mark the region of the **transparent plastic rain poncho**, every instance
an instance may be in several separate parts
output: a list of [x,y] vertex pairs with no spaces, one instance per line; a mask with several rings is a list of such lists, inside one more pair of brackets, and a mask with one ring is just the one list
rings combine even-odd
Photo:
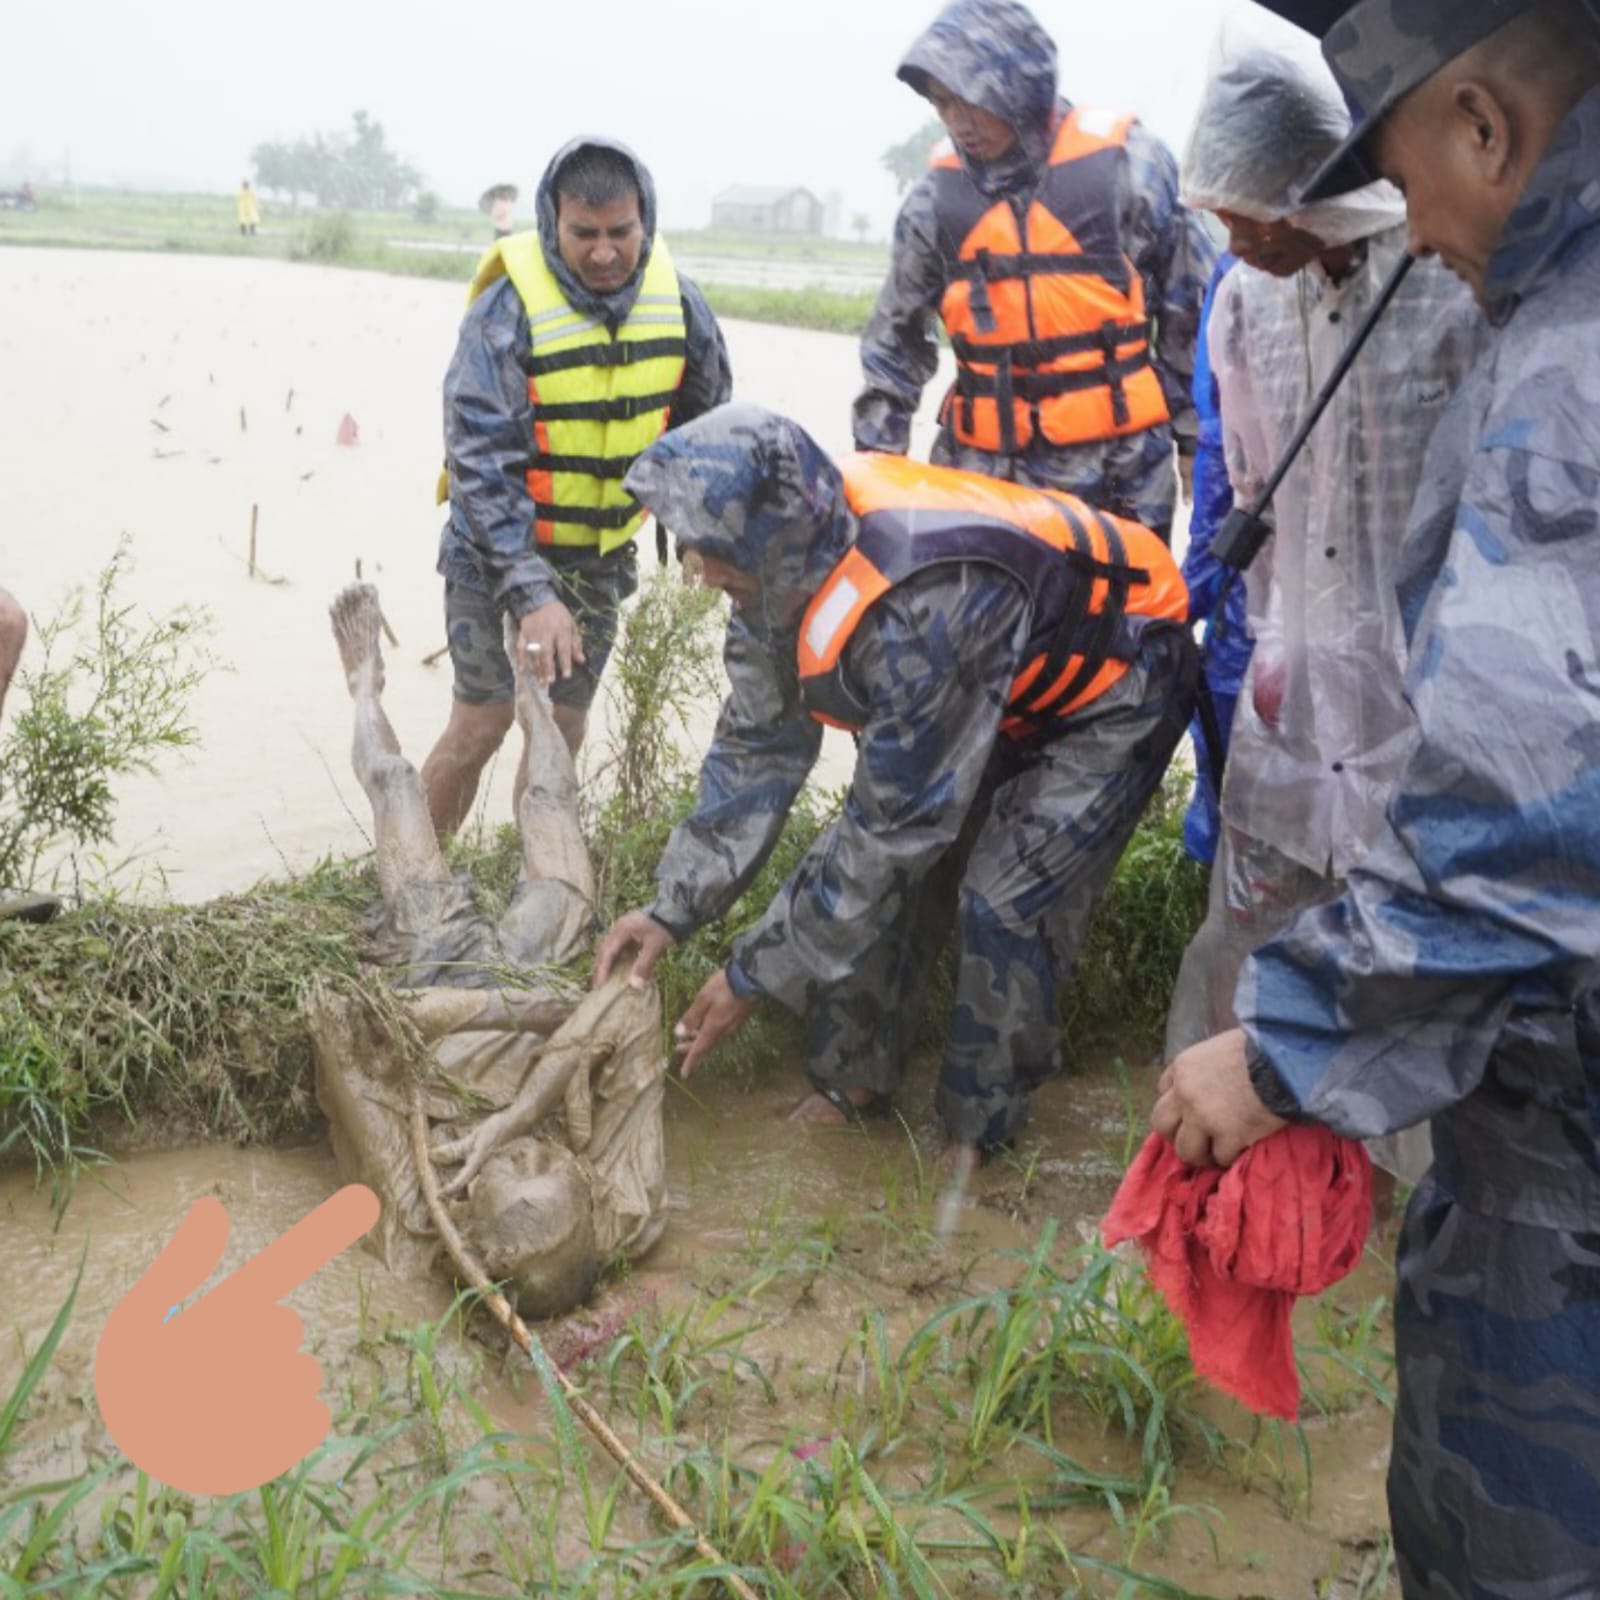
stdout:
[[[1250,627],[1258,644],[1236,713],[1223,811],[1225,823],[1314,873],[1343,879],[1379,828],[1411,725],[1401,692],[1404,641],[1394,587],[1396,558],[1433,428],[1488,335],[1466,289],[1433,261],[1414,270],[1275,498],[1275,533],[1248,577]],[[1291,194],[1345,135],[1350,116],[1311,39],[1254,9],[1224,25],[1184,173],[1185,203],[1273,218],[1285,214],[1332,245],[1358,245],[1356,262],[1336,284],[1319,262],[1283,281],[1240,264],[1219,286],[1209,330],[1209,349],[1219,389],[1228,472],[1240,504],[1255,496],[1405,249],[1403,202],[1386,184],[1290,213]]]
[[1321,202],[1297,206],[1294,196],[1349,133],[1352,119],[1339,89],[1313,37],[1252,4],[1224,19],[1212,51],[1205,94],[1183,161],[1180,198],[1192,210],[1233,213],[1264,224],[1286,220],[1333,247],[1353,243],[1394,226],[1404,217],[1404,200],[1390,184],[1380,183]]

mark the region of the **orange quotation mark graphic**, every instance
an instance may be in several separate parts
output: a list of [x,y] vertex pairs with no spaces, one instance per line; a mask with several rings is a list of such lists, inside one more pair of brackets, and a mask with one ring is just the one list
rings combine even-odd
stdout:
[[319,1362],[301,1350],[302,1322],[281,1300],[365,1234],[379,1218],[379,1201],[365,1185],[350,1185],[336,1193],[184,1310],[180,1303],[202,1286],[221,1260],[230,1230],[228,1212],[218,1200],[204,1197],[193,1205],[157,1259],[114,1308],[97,1345],[94,1374],[98,1405],[113,1440],[133,1464],[154,1479],[192,1495],[225,1495],[254,1489],[296,1466],[324,1440],[332,1424],[329,1410],[318,1397],[322,1376]]

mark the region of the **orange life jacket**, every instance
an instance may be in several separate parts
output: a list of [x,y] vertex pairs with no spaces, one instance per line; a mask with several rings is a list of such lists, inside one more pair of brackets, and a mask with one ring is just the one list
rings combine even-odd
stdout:
[[1127,139],[1135,118],[1073,108],[1061,123],[1044,177],[1031,197],[993,199],[977,189],[948,141],[934,152],[935,206],[949,284],[940,308],[958,363],[958,379],[946,399],[942,419],[960,443],[989,452],[1015,454],[1039,435],[1053,445],[1075,445],[1144,431],[1169,421],[1169,411],[1151,358],[1143,279],[1123,246],[1122,219],[1128,176]]
[[868,717],[867,699],[850,681],[844,658],[847,645],[866,612],[895,585],[936,565],[962,561],[989,564],[1013,576],[1035,600],[1029,642],[1010,693],[1004,732],[1021,739],[1091,703],[1123,678],[1148,627],[1186,624],[1190,600],[1180,569],[1163,541],[1149,529],[1105,513],[1072,496],[886,455],[862,454],[841,459],[847,499],[859,522],[858,539],[825,580],[805,612],[797,651],[801,701],[816,721],[858,732]]

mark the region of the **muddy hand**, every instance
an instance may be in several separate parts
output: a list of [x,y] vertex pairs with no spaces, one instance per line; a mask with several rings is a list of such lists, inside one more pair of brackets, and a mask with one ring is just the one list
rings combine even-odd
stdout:
[[604,987],[617,963],[630,949],[638,951],[629,980],[630,986],[641,991],[648,987],[655,967],[663,954],[676,943],[676,937],[646,912],[634,910],[618,918],[599,946],[592,987],[597,990]]
[[755,1000],[743,1000],[735,996],[724,969],[707,981],[674,1030],[674,1037],[682,1056],[680,1071],[684,1078],[690,1077],[704,1058],[743,1027],[755,1009]]
[[379,1218],[379,1201],[369,1188],[355,1184],[342,1189],[192,1304],[180,1310],[181,1303],[198,1290],[220,1261],[231,1229],[226,1209],[212,1197],[196,1201],[158,1258],[113,1309],[98,1342],[93,1376],[101,1413],[111,1436],[133,1464],[151,1477],[190,1495],[223,1495],[252,1490],[296,1466],[325,1439],[332,1418],[318,1395],[322,1372],[316,1359],[300,1350],[303,1324],[281,1300],[369,1230]]
[[442,1189],[445,1197],[454,1197],[462,1194],[492,1156],[520,1130],[516,1107],[512,1106],[483,1120],[470,1134],[460,1139],[436,1146],[429,1152],[435,1166],[454,1166],[462,1163],[462,1170]]

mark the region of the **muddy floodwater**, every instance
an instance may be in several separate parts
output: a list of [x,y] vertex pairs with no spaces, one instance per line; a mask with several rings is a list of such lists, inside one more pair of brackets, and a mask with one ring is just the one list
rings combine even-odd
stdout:
[[[931,1225],[932,1082],[924,1067],[901,1093],[904,1118],[864,1130],[792,1128],[782,1118],[805,1088],[798,1072],[775,1072],[748,1086],[708,1072],[668,1093],[670,1220],[664,1239],[581,1314],[544,1330],[548,1348],[604,1407],[607,1351],[630,1328],[645,1339],[678,1325],[725,1331],[756,1380],[723,1387],[719,1422],[757,1464],[782,1440],[789,1449],[824,1448],[840,1414],[871,1387],[860,1329],[879,1316],[889,1347],[898,1349],[945,1306],[1012,1284],[1052,1223],[1061,1259],[1091,1234],[1126,1159],[1130,1103],[1141,1108],[1151,1085],[1103,1069],[1046,1086],[1020,1151],[980,1174],[946,1239]],[[11,1482],[68,1478],[107,1450],[92,1399],[93,1346],[103,1319],[198,1197],[215,1194],[228,1207],[233,1229],[223,1267],[231,1269],[323,1199],[339,1182],[330,1151],[320,1142],[296,1149],[183,1148],[136,1153],[83,1175],[60,1215],[29,1172],[0,1173],[0,1259],[6,1263],[0,1396],[8,1391],[83,1268],[76,1313],[3,1476]],[[1375,1597],[1398,1592],[1379,1574],[1389,1413],[1356,1386],[1334,1384],[1339,1401],[1328,1417],[1307,1406],[1303,1434],[1257,1426],[1231,1402],[1205,1396],[1198,1414],[1232,1442],[1222,1456],[1180,1450],[1178,1479],[1164,1490],[1178,1513],[1155,1522],[1137,1565],[1197,1595]],[[292,1295],[330,1396],[358,1384],[390,1332],[440,1320],[452,1304],[446,1279],[401,1282],[356,1248]],[[452,1325],[442,1338],[444,1364],[464,1377],[498,1428],[543,1441],[551,1430],[543,1392],[485,1329],[465,1338]],[[1136,1447],[1102,1417],[1061,1417],[1053,1446],[1089,1470],[1115,1474],[1130,1467]],[[1377,1253],[1322,1309],[1303,1307],[1301,1344],[1315,1347],[1386,1292],[1387,1267]],[[1103,1511],[1076,1508],[1037,1514],[1071,1549],[1113,1560],[1127,1555],[1127,1539]],[[894,1470],[917,1475],[919,1440],[910,1428]],[[648,1532],[645,1509],[628,1502],[617,1527]]]

